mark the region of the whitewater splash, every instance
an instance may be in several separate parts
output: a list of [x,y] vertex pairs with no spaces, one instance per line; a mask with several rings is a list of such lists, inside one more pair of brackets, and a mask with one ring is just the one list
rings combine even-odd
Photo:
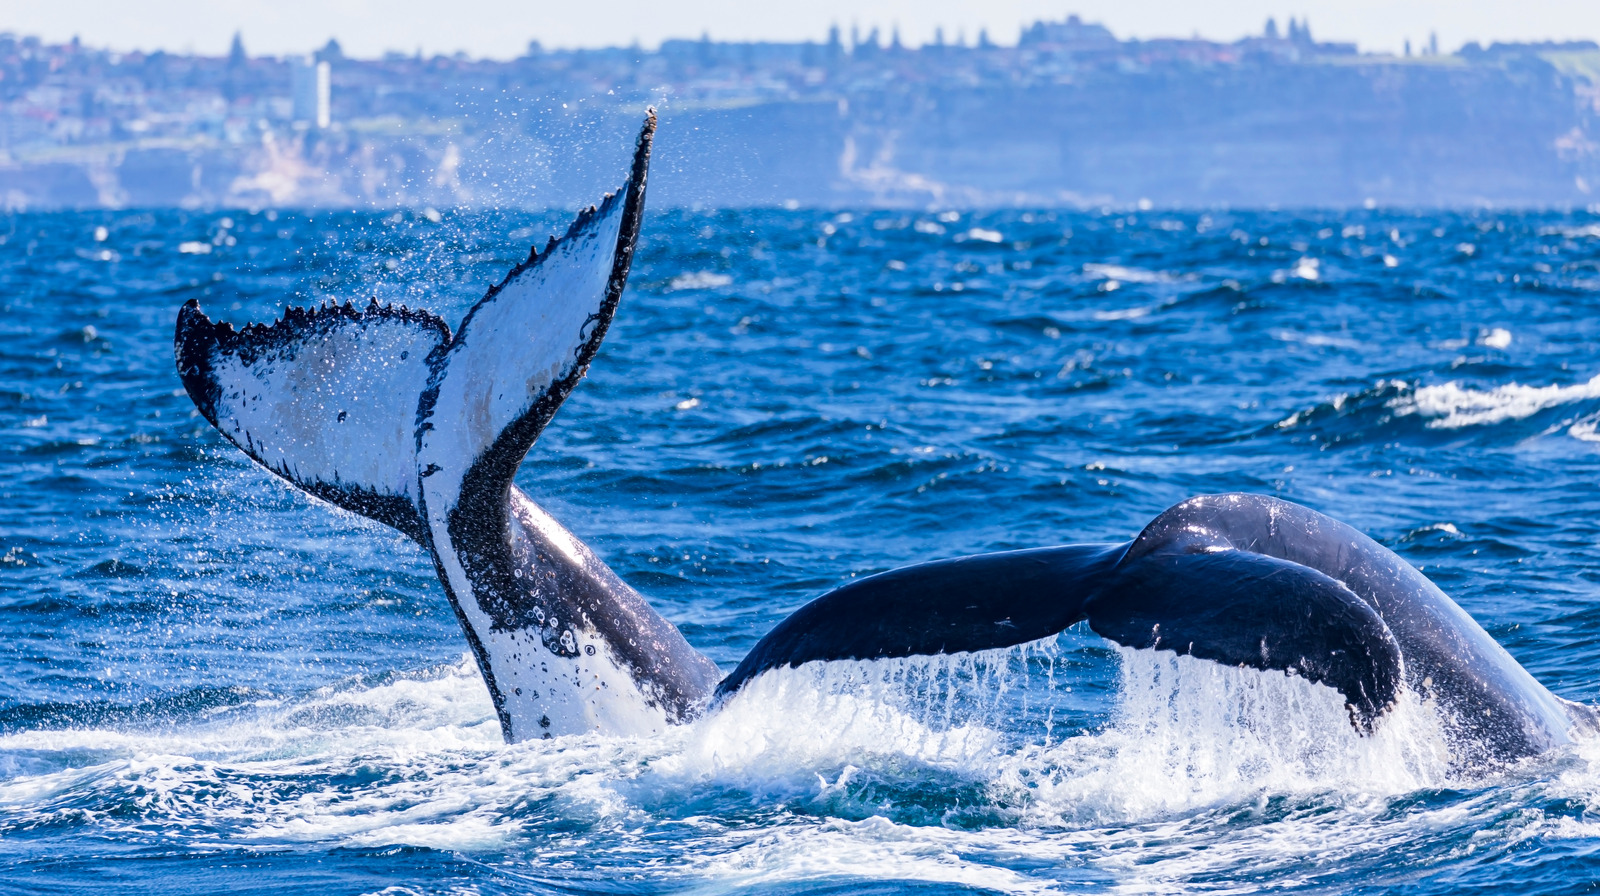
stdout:
[[1171,653],[1118,648],[1122,666],[1113,719],[1103,730],[1037,753],[1055,768],[1047,799],[1040,799],[1043,817],[1085,823],[1157,817],[1204,807],[1248,802],[1266,795],[1325,793],[1394,795],[1447,782],[1450,753],[1436,715],[1408,692],[1372,736],[1362,737],[1351,727],[1343,697],[1333,689],[1281,674],[1231,668]]
[[[29,730],[0,737],[0,755],[14,760],[0,786],[0,838],[41,826],[76,826],[111,840],[207,851],[305,849],[424,849],[517,865],[532,883],[556,881],[569,860],[582,855],[587,874],[755,891],[793,881],[840,876],[958,884],[1013,894],[1055,891],[1015,866],[1044,862],[1069,879],[1141,889],[1242,861],[1284,866],[1331,848],[1374,853],[1415,824],[1390,806],[1452,783],[1436,718],[1410,698],[1371,737],[1357,736],[1336,691],[1298,679],[1149,651],[1088,649],[1064,638],[972,655],[810,665],[768,672],[700,721],[651,737],[576,736],[505,746],[471,658],[438,668],[225,708],[208,717],[151,730]],[[1599,792],[1598,755],[1577,760],[1560,790]],[[640,867],[636,857],[669,841],[677,860],[661,867]],[[1429,824],[1465,823],[1445,809]]]
[[[505,747],[470,660],[381,683],[323,689],[295,700],[263,700],[221,711],[216,718],[151,731],[84,729],[20,731],[0,738],[0,753],[10,756],[71,756],[72,766],[16,774],[0,785],[0,804],[15,809],[54,802],[135,799],[141,826],[202,824],[231,830],[230,836],[267,842],[317,840],[345,844],[482,845],[491,826],[478,823],[544,797],[557,799],[584,818],[685,801],[708,789],[790,801],[856,802],[865,781],[876,794],[924,792],[955,786],[984,804],[967,808],[985,823],[1064,827],[1156,816],[1277,793],[1320,791],[1401,792],[1445,781],[1446,751],[1422,706],[1404,706],[1370,738],[1356,735],[1336,691],[1279,674],[1230,669],[1170,654],[1121,649],[1116,701],[1098,727],[1062,730],[1053,719],[1070,695],[1051,684],[1061,649],[1050,641],[984,654],[812,665],[766,673],[706,718],[648,739],[588,735]],[[852,814],[877,814],[870,798]],[[354,767],[360,782],[336,783]]]

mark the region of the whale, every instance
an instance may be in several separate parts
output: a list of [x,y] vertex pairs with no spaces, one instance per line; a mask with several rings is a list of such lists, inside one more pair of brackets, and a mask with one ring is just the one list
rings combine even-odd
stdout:
[[174,340],[177,373],[201,416],[251,460],[316,499],[395,528],[428,554],[484,680],[507,743],[588,732],[643,737],[716,711],[757,675],[802,664],[981,652],[1048,639],[1079,623],[1113,643],[1303,679],[1339,692],[1357,734],[1376,732],[1408,692],[1435,709],[1459,768],[1493,766],[1544,753],[1597,728],[1596,708],[1559,698],[1535,679],[1465,611],[1405,560],[1365,534],[1314,510],[1269,495],[1225,494],[1194,497],[1160,513],[1129,542],[1051,546],[930,561],[856,579],[809,602],[782,620],[726,675],[589,548],[513,482],[518,467],[592,363],[619,307],[640,233],[656,117],[647,112],[625,181],[493,285],[453,329],[431,311],[369,302],[287,309],[269,325],[214,322],[193,299],[178,312]]

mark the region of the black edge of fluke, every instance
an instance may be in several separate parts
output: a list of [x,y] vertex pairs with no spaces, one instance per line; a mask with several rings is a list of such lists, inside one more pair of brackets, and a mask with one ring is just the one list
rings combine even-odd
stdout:
[[657,120],[655,109],[650,106],[636,142],[635,152],[630,173],[617,249],[608,288],[607,298],[596,327],[585,344],[588,351],[586,356],[580,356],[580,365],[585,367],[605,336],[626,283],[641,227],[649,162]]
[[374,299],[362,309],[350,304],[327,304],[314,308],[286,307],[281,318],[270,324],[252,323],[237,331],[230,323],[213,321],[201,308],[197,299],[189,299],[180,310],[175,326],[174,347],[178,372],[187,392],[208,422],[216,426],[216,404],[220,394],[214,373],[215,359],[220,354],[236,355],[247,364],[252,363],[263,353],[291,344],[313,331],[342,323],[359,323],[376,320],[392,320],[432,327],[440,333],[442,343],[448,344],[451,337],[450,329],[442,319],[427,310],[380,304]]
[[[649,108],[637,139],[629,177],[619,192],[606,194],[599,206],[590,206],[579,213],[562,237],[552,238],[543,252],[530,253],[529,259],[513,268],[467,312],[457,329],[454,341],[430,359],[434,371],[418,405],[417,436],[428,428],[452,351],[471,339],[471,323],[475,316],[516,277],[550,260],[559,244],[576,238],[606,214],[619,199],[624,203],[615,253],[605,295],[591,319],[595,325],[575,351],[575,362],[566,377],[551,384],[523,415],[500,432],[463,480],[461,504],[469,504],[481,499],[487,509],[503,504],[503,495],[528,451],[587,369],[607,333],[624,290],[641,227],[649,163],[657,121],[654,107]],[[503,510],[493,512],[497,530],[503,527]]]
[[215,351],[236,334],[233,327],[226,323],[219,324],[211,320],[200,307],[198,300],[191,298],[181,308],[175,325],[174,348],[178,373],[185,389],[204,418],[216,427],[216,406],[220,389],[213,374],[213,362]]

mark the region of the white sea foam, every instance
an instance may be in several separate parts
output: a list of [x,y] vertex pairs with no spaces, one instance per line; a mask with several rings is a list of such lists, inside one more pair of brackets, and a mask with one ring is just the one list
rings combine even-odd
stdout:
[[1130,320],[1144,317],[1161,308],[1161,304],[1152,305],[1106,311],[1097,311],[1092,314],[1093,318],[1098,321]]
[[1568,435],[1580,441],[1594,443],[1600,443],[1600,418],[1592,416],[1573,423],[1568,429]]
[[1320,333],[1309,333],[1292,330],[1285,328],[1277,328],[1268,332],[1271,337],[1280,341],[1298,343],[1316,347],[1359,348],[1363,346],[1362,342],[1354,339],[1332,336]]
[[699,271],[682,273],[673,278],[668,287],[674,291],[681,291],[715,289],[727,286],[733,282],[733,278],[729,275],[710,271]]
[[1000,231],[978,227],[974,227],[956,237],[957,242],[972,241],[992,243],[1001,243],[1004,238]]
[[1558,235],[1570,238],[1600,238],[1600,225],[1591,224],[1583,226],[1571,226],[1549,227],[1540,228],[1539,235],[1543,236]]
[[1585,382],[1573,385],[1528,386],[1512,383],[1486,390],[1471,389],[1454,382],[1417,388],[1408,394],[1393,398],[1387,405],[1398,416],[1418,415],[1427,419],[1428,428],[1451,429],[1523,419],[1548,409],[1576,402],[1600,398],[1600,375]]
[[1016,847],[1033,839],[1002,833],[956,831],[936,826],[899,824],[879,815],[859,820],[829,819],[818,824],[785,828],[783,835],[743,839],[726,844],[726,849],[690,857],[688,869],[697,877],[713,879],[744,892],[756,892],[798,880],[863,879],[944,883],[1009,894],[1038,894],[1062,892],[1048,882],[1031,878],[992,860],[992,852],[1000,849],[1016,855]]
[[1481,333],[1478,340],[1478,344],[1488,347],[1502,350],[1508,348],[1512,341],[1512,335],[1509,330],[1497,327],[1488,329]]
[[1174,282],[1175,278],[1171,274],[1143,269],[1109,264],[1088,263],[1083,265],[1082,269],[1085,274],[1096,279],[1136,283],[1151,283]]
[[[20,732],[0,738],[0,756],[48,753],[82,760],[0,781],[0,809],[42,823],[83,813],[108,834],[177,838],[191,849],[416,846],[490,855],[548,854],[545,837],[592,868],[623,867],[661,881],[699,881],[698,888],[755,890],[797,880],[848,878],[939,882],[1009,893],[1049,893],[1055,884],[1028,868],[1064,868],[1135,891],[1158,891],[1218,870],[1260,867],[1285,881],[1334,853],[1383,861],[1391,844],[1421,825],[1477,827],[1470,805],[1425,808],[1426,820],[1391,811],[1396,796],[1447,785],[1448,754],[1430,710],[1407,698],[1370,738],[1354,733],[1337,692],[1303,680],[1148,651],[1121,650],[1101,681],[1116,685],[1102,725],[1087,731],[1051,729],[1047,721],[1065,693],[1048,686],[1058,662],[1076,664],[1073,681],[1083,683],[1083,654],[1062,655],[1052,644],[967,656],[803,666],[761,675],[707,718],[649,738],[577,736],[505,746],[471,660],[372,686],[352,685],[225,712],[215,719],[174,730]],[[1600,807],[1599,747],[1550,788]],[[659,855],[662,825],[673,828],[673,863],[641,867],[639,854]],[[1561,819],[1518,822],[1543,837],[1564,837]],[[1594,837],[1599,826],[1583,823],[1570,835]]]

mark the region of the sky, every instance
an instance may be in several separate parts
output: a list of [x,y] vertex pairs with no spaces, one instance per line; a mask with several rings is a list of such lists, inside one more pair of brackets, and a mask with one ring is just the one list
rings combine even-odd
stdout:
[[1267,17],[1308,19],[1318,40],[1356,41],[1364,51],[1399,52],[1407,39],[1418,48],[1436,31],[1441,50],[1452,51],[1465,42],[1600,39],[1600,0],[1127,0],[810,0],[782,4],[768,0],[593,0],[557,3],[546,0],[179,0],[0,0],[0,30],[62,43],[76,35],[92,46],[221,55],[237,30],[251,54],[282,55],[309,51],[336,37],[348,55],[371,58],[389,50],[509,58],[522,54],[531,39],[549,48],[641,45],[652,49],[664,39],[709,36],[719,40],[822,40],[836,22],[847,36],[852,25],[888,33],[898,26],[903,42],[914,46],[930,41],[939,26],[950,41],[963,32],[970,43],[983,28],[996,43],[1014,43],[1021,26],[1039,19],[1060,20],[1072,12],[1107,25],[1119,38],[1192,37],[1229,41],[1260,32]]

